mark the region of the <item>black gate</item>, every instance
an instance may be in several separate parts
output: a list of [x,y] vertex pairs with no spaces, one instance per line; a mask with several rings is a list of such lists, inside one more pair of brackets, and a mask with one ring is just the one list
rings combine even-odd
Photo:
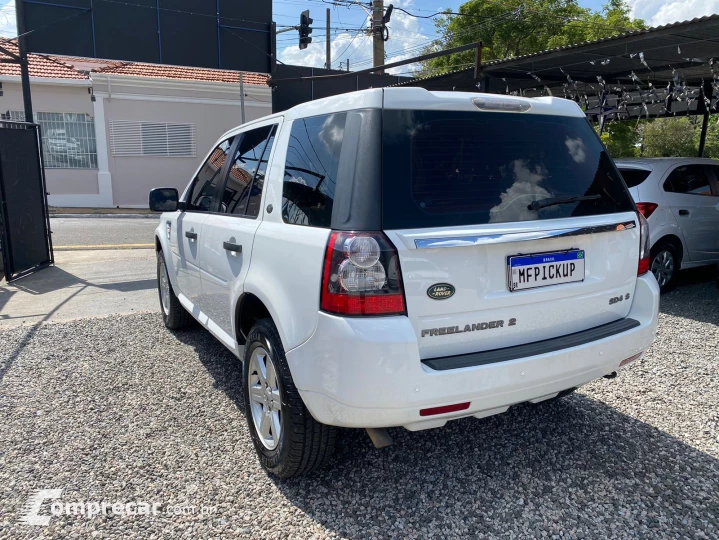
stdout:
[[41,161],[41,144],[40,127],[34,123],[0,121],[0,222],[2,259],[5,277],[8,282],[28,274],[54,262],[50,234],[44,171]]

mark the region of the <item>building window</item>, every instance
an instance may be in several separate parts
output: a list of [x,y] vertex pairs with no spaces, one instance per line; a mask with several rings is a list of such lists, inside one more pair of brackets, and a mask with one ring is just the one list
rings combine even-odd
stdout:
[[196,151],[195,124],[167,123],[116,120],[110,122],[110,142],[112,154],[116,156],[149,156],[172,157],[196,157]]
[[[34,119],[41,127],[43,150],[43,155],[45,168],[68,169],[97,169],[97,154],[94,117],[84,113],[65,113],[37,112]],[[25,121],[24,111],[9,111],[2,115],[3,119],[14,121]]]

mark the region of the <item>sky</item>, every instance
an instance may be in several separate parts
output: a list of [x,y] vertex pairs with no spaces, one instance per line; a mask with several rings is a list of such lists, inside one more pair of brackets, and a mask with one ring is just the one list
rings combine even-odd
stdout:
[[[345,67],[348,59],[352,71],[372,66],[372,39],[361,30],[367,25],[368,15],[359,5],[347,6],[334,6],[322,0],[273,0],[273,17],[279,29],[299,24],[299,13],[308,8],[314,21],[313,42],[305,51],[298,48],[298,34],[295,30],[277,35],[278,60],[290,64],[323,67],[325,63],[326,7],[331,8],[331,46],[332,68]],[[385,43],[386,63],[397,61],[421,54],[422,49],[437,36],[432,19],[412,17],[395,9],[389,24],[390,39]],[[633,16],[644,19],[649,25],[654,26],[690,19],[719,12],[719,0],[628,0]],[[385,0],[385,7],[390,3],[415,15],[426,16],[447,8],[456,12],[463,0]],[[0,0],[0,36],[14,37],[16,33],[14,6],[14,0]],[[579,0],[579,5],[595,10],[600,10],[605,0]],[[408,74],[408,66],[392,70],[396,74]]]

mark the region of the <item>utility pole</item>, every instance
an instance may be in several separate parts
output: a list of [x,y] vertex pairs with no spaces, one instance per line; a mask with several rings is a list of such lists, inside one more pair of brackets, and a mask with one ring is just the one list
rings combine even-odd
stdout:
[[16,11],[16,23],[18,35],[18,48],[20,60],[21,81],[23,97],[25,120],[27,122],[33,122],[32,98],[31,97],[29,71],[27,52],[26,37],[23,35],[26,31],[24,9],[24,0],[18,0],[15,5]]
[[[384,56],[384,50],[383,27],[384,7],[383,0],[373,0],[372,4],[373,8],[372,19],[373,47],[373,66],[375,67],[383,65],[385,61]],[[382,74],[385,72],[381,70],[374,73],[376,74]]]
[[326,68],[331,70],[331,50],[330,27],[330,8],[327,8],[326,11]]
[[240,91],[241,97],[240,95],[241,113],[241,123],[244,124],[245,122],[245,108],[244,91],[243,76],[243,72],[240,72],[239,77],[240,87]]

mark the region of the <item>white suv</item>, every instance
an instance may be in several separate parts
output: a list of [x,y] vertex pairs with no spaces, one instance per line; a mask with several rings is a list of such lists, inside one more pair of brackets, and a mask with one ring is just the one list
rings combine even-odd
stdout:
[[310,102],[234,129],[221,138],[180,198],[174,189],[156,189],[150,193],[150,207],[164,212],[156,234],[159,287],[164,324],[176,330],[193,317],[243,361],[245,413],[261,464],[278,476],[298,475],[324,463],[332,452],[336,426],[367,428],[376,443],[391,425],[416,430],[438,427],[453,419],[470,416],[480,418],[506,411],[511,405],[558,398],[635,360],[654,341],[660,290],[648,267],[648,228],[603,146],[575,102],[550,97],[531,99],[453,92],[431,92],[415,89],[371,89]]
[[617,160],[616,164],[629,188],[639,210],[648,221],[650,227],[651,249],[651,262],[650,266],[663,292],[674,286],[678,270],[719,263],[719,161],[711,159],[689,158],[655,158],[653,159]]

